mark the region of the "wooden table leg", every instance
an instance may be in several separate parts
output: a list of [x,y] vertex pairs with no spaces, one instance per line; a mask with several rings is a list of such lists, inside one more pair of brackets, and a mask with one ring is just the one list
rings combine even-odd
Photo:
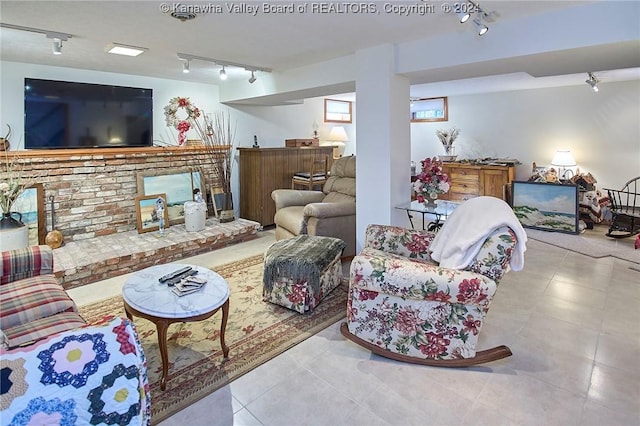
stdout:
[[229,311],[229,299],[227,299],[222,307],[222,320],[220,334],[221,348],[222,346],[223,354],[224,358],[227,358],[229,353],[229,347],[225,343],[225,334],[227,322]]
[[169,321],[165,319],[158,319],[155,321],[158,335],[158,340],[162,363],[161,390],[165,391],[167,378],[168,370],[168,358],[167,337],[167,333]]

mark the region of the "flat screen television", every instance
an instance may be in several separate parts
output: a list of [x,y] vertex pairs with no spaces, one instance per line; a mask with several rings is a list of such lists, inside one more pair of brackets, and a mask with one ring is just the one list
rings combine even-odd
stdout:
[[112,147],[136,147],[153,146],[153,102],[152,89],[25,78],[25,149],[107,148]]

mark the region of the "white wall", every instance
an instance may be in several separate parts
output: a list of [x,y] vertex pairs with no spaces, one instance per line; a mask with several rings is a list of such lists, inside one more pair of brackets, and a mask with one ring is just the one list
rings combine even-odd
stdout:
[[571,150],[581,171],[591,172],[598,181],[598,187],[620,188],[627,180],[640,175],[640,81],[631,81],[610,83],[600,82],[600,93],[593,93],[587,85],[448,97],[449,120],[445,122],[411,124],[412,153],[411,157],[416,163],[428,156],[444,154],[444,150],[435,133],[436,129],[456,127],[460,129],[460,135],[454,144],[458,158],[480,158],[485,157],[516,158],[524,164],[517,167],[517,179],[528,179],[533,161],[539,166],[548,166],[556,149],[566,148]]

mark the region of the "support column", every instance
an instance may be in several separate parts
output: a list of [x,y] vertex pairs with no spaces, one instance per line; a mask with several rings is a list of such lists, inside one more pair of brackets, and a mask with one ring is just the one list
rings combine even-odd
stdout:
[[356,52],[357,71],[356,75],[357,141],[357,160],[356,183],[357,201],[356,250],[360,250],[364,243],[364,233],[368,224],[401,224],[405,222],[404,212],[393,207],[410,199],[410,128],[409,81],[407,77],[395,74],[395,48],[391,45],[383,45]]

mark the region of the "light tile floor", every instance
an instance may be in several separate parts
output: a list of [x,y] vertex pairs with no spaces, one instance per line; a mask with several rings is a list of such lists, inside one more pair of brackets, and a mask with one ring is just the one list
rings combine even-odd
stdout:
[[[164,421],[161,426],[238,425],[595,425],[640,425],[640,271],[629,268],[636,265],[609,257],[596,259],[531,240],[525,258],[525,270],[507,274],[501,283],[481,333],[479,348],[483,349],[500,344],[507,344],[515,355],[499,361],[468,369],[447,369],[403,364],[374,355],[342,337],[337,323]],[[188,259],[192,263],[211,266],[262,253],[274,240],[273,231],[263,231],[258,239]],[[125,276],[69,291],[80,305],[118,294]]]

